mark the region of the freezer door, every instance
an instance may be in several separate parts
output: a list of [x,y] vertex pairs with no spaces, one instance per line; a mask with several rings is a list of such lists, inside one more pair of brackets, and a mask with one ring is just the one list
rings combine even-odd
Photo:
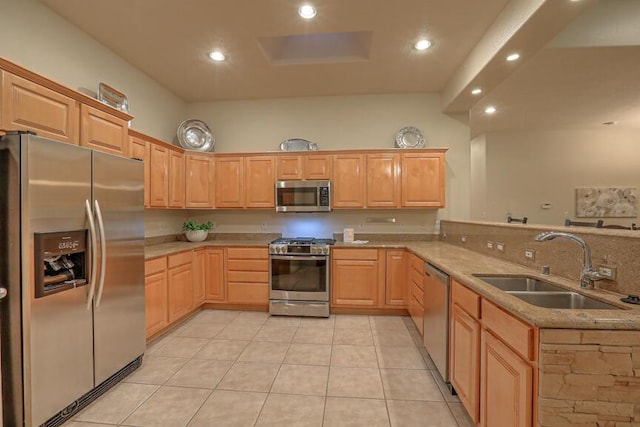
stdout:
[[99,278],[94,301],[94,338],[95,384],[99,384],[136,358],[145,352],[144,262],[144,179],[142,162],[101,153],[93,152],[93,190],[94,204],[98,229],[103,228],[103,233],[99,245],[99,265],[103,268],[103,281]]
[[91,307],[87,305],[89,286],[82,286],[39,298],[34,297],[35,276],[43,267],[34,265],[34,233],[88,229],[88,220],[85,208],[87,200],[91,201],[91,151],[77,146],[47,140],[33,136],[23,136],[21,144],[22,182],[21,206],[22,218],[22,281],[20,290],[11,289],[22,293],[22,316],[25,425],[40,425],[93,388],[93,348]]

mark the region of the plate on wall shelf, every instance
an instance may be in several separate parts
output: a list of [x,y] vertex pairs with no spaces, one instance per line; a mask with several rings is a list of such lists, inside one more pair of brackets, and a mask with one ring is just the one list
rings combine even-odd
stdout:
[[177,131],[177,135],[180,146],[188,150],[203,151],[212,151],[215,145],[215,140],[211,131],[207,124],[200,120],[194,119],[189,119],[182,122],[179,126]]
[[318,150],[317,144],[304,139],[296,138],[291,139],[284,140],[280,145],[280,151],[314,151]]
[[402,148],[423,148],[425,145],[425,140],[422,132],[417,128],[408,126],[410,127],[404,127],[397,132],[396,135],[395,140],[397,147]]
[[128,99],[124,94],[108,85],[100,81],[98,88],[97,99],[101,102],[123,112],[128,113],[130,112],[129,104]]

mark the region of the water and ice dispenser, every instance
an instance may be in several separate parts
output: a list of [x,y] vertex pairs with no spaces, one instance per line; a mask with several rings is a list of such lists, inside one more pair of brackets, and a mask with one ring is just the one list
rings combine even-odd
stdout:
[[35,297],[39,298],[69,289],[86,285],[88,281],[87,274],[88,257],[87,236],[87,230],[76,230],[76,231],[42,233],[34,233],[35,267]]

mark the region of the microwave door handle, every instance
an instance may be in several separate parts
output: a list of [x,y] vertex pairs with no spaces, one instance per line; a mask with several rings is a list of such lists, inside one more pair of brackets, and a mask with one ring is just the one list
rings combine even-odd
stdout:
[[99,306],[102,298],[104,287],[106,268],[106,240],[104,224],[102,213],[97,199],[94,202],[100,236],[101,262],[100,271],[99,282],[96,300],[96,307]]
[[87,300],[87,309],[90,311],[94,295],[96,283],[97,269],[97,240],[95,223],[89,200],[85,200],[85,206],[87,217],[89,224],[89,231],[91,247],[91,270],[89,284],[89,288]]

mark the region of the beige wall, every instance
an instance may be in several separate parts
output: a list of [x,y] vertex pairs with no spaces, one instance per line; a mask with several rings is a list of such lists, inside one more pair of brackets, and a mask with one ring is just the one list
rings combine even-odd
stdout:
[[[389,95],[339,96],[198,103],[188,105],[187,110],[190,117],[201,119],[209,124],[216,137],[215,152],[278,150],[282,141],[291,138],[303,138],[317,143],[320,149],[377,148],[394,148],[395,133],[404,126],[415,126],[424,132],[427,147],[449,147],[446,157],[446,208],[436,211],[422,210],[406,212],[411,224],[426,222],[420,231],[432,231],[437,227],[436,220],[446,218],[469,218],[469,129],[463,118],[446,116],[440,112],[440,100],[438,94],[397,94]],[[339,220],[341,213],[335,211],[331,215],[331,223],[340,229],[353,221],[348,215]],[[363,218],[370,215],[366,212],[354,211],[356,216]]]
[[86,89],[96,92],[99,82],[104,82],[125,93],[129,100],[132,114],[136,117],[132,124],[132,128],[161,139],[172,141],[178,125],[185,114],[186,104],[179,98],[89,36],[60,17],[36,0],[0,0],[0,14],[2,21],[0,28],[0,56],[69,87],[87,93]]
[[[472,155],[472,176],[481,175],[483,171],[486,176],[486,206],[484,210],[473,207],[471,219],[503,222],[508,211],[515,216],[527,216],[530,223],[562,225],[566,217],[575,219],[575,189],[579,187],[634,186],[640,188],[640,155],[637,155],[640,144],[640,134],[637,130],[609,127],[596,130],[568,130],[513,132],[496,132],[486,134],[486,165],[482,164],[482,155]],[[629,219],[616,218],[605,221],[621,224],[639,223],[637,218]],[[470,192],[482,191],[482,182],[472,180]],[[551,209],[541,209],[542,203],[551,203]]]

